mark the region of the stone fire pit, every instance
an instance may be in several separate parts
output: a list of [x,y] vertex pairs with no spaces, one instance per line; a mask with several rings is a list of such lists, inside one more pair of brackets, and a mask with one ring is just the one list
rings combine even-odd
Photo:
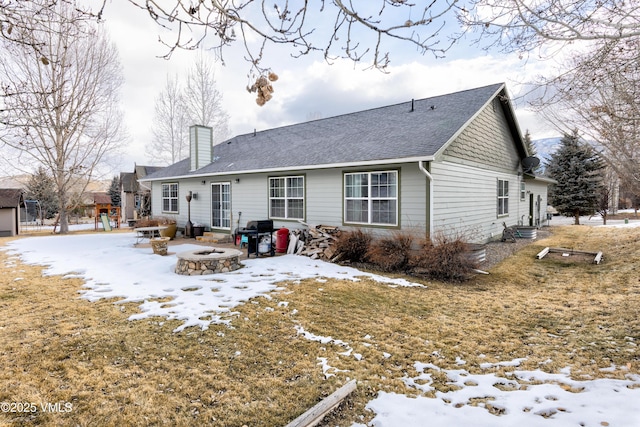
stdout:
[[177,255],[178,261],[175,268],[175,273],[182,275],[203,275],[228,272],[236,270],[242,267],[238,257],[243,253],[237,249],[215,248],[204,248],[195,250],[182,252]]

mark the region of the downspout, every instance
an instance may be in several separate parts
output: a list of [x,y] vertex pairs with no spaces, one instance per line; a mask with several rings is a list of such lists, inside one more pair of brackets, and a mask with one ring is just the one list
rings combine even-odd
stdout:
[[420,160],[418,164],[420,171],[426,176],[429,181],[429,202],[428,200],[429,208],[429,238],[431,239],[433,236],[433,196],[434,198],[433,191],[433,178],[429,171],[425,168],[423,160]]

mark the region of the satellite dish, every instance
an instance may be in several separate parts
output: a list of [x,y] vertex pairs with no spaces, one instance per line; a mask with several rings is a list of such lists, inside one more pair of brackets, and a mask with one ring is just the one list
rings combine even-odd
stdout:
[[540,164],[540,159],[536,157],[532,156],[530,156],[525,158],[521,161],[523,168],[525,172],[529,172],[531,171]]

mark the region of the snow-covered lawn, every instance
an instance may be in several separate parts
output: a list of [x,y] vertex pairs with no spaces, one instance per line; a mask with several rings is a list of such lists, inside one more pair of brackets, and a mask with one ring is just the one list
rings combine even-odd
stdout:
[[[392,286],[420,286],[407,280],[390,278],[303,257],[290,255],[244,261],[245,267],[230,273],[207,276],[181,276],[173,273],[176,256],[155,256],[150,248],[134,248],[135,237],[133,233],[103,233],[23,238],[9,242],[8,249],[25,263],[46,265],[46,274],[82,278],[86,283],[81,291],[81,296],[91,301],[117,297],[117,303],[130,302],[139,303],[141,312],[130,317],[132,321],[155,316],[183,321],[175,332],[194,326],[205,329],[212,323],[227,322],[235,307],[258,295],[267,295],[278,287],[279,282],[300,280],[308,278],[357,280],[362,275]],[[455,391],[437,393],[437,398],[411,398],[404,395],[381,392],[367,406],[377,415],[369,425],[383,427],[474,425],[479,426],[639,426],[640,376],[628,374],[625,380],[597,379],[578,381],[570,379],[568,370],[554,374],[514,370],[520,361],[505,361],[502,365],[514,365],[512,378],[497,377],[492,371],[494,365],[481,366],[486,374],[471,374],[464,369],[465,361],[459,359],[460,370],[441,371],[438,366],[415,361],[415,372],[406,374],[402,379],[408,388],[430,391],[431,373],[445,372]],[[299,327],[297,332],[308,339],[323,342],[334,341],[349,351],[349,344],[330,337],[317,337]],[[201,246],[187,244],[171,247],[172,254]],[[477,406],[471,406],[467,403],[474,398],[489,399]],[[321,360],[318,367],[330,373],[331,367]],[[626,367],[610,368],[625,371]]]
[[[376,280],[398,285],[411,286],[416,285],[404,279],[393,279],[362,272],[355,269],[318,261],[305,257],[289,255],[266,259],[252,259],[243,261],[244,268],[229,273],[204,276],[186,276],[175,274],[176,253],[203,248],[193,244],[171,246],[172,255],[163,257],[153,254],[152,248],[135,248],[136,236],[132,233],[103,233],[36,237],[16,240],[9,243],[12,252],[19,253],[23,262],[30,264],[48,265],[44,274],[83,278],[86,283],[81,292],[83,298],[93,301],[109,298],[120,298],[119,303],[140,302],[141,313],[131,316],[131,321],[156,316],[184,321],[176,332],[193,325],[206,329],[211,322],[229,322],[223,318],[237,305],[259,295],[275,290],[278,282],[321,277],[354,280],[359,276],[368,276]],[[162,303],[155,300],[172,298],[171,303]]]

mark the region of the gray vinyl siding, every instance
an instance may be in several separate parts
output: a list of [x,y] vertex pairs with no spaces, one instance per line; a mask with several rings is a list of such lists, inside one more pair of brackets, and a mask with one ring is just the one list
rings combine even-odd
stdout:
[[342,178],[342,171],[338,169],[328,169],[326,170],[315,170],[306,172],[306,213],[307,223],[312,224],[323,224],[335,226],[342,226],[342,187],[343,183]]
[[[398,171],[399,190],[398,197],[398,227],[393,227],[377,226],[373,227],[377,235],[387,230],[393,231],[399,229],[414,231],[419,234],[424,234],[428,228],[427,219],[427,210],[428,182],[426,176],[419,170],[417,161],[411,163],[386,165],[370,167],[365,169],[359,168],[350,168],[340,170],[339,204],[340,210],[337,214],[340,222],[335,225],[345,225],[342,221],[344,204],[344,193],[342,175],[347,172],[368,171]],[[366,226],[358,226],[361,228],[369,228]]]
[[[231,184],[232,231],[237,227],[239,218],[239,228],[245,228],[248,221],[268,219],[268,185],[267,174],[251,174],[249,175],[236,176],[240,180],[237,184],[234,178],[230,179]],[[228,179],[226,177],[212,178],[210,182],[215,182]]]
[[[191,218],[191,223],[199,223],[208,227],[210,223],[211,212],[210,211],[211,204],[210,185],[202,184],[202,179],[192,179],[188,180],[173,180],[153,182],[151,194],[152,196],[152,216],[155,217],[161,216],[175,219],[180,228],[184,226],[188,219],[189,208],[186,199],[187,192],[192,191],[192,194],[197,194],[197,198],[193,198],[190,204]],[[162,211],[162,183],[178,182],[178,214],[166,213]]]
[[[498,101],[494,99],[445,150],[439,160],[433,163],[431,169],[434,180],[434,232],[458,236],[470,242],[485,242],[501,236],[504,222],[508,225],[518,225],[518,219],[529,213],[520,200],[520,157],[507,123],[507,119]],[[509,181],[509,211],[507,215],[497,215],[497,185],[499,179]]]
[[529,219],[528,217],[529,213],[530,196],[533,195],[534,205],[534,214],[533,223],[535,224],[536,215],[535,208],[535,203],[539,195],[541,200],[540,205],[540,222],[539,226],[546,224],[546,210],[548,202],[547,195],[547,184],[543,182],[530,180],[525,180],[525,189],[526,191],[524,204],[523,208],[525,216],[524,221],[524,225],[529,225]]
[[429,182],[426,176],[419,170],[418,163],[403,164],[401,169],[400,182],[400,201],[401,203],[399,215],[400,225],[403,230],[415,231],[423,237],[429,228],[427,212],[428,212],[428,194]]
[[[469,242],[484,242],[495,238],[501,234],[503,221],[510,225],[515,225],[521,208],[519,202],[519,179],[516,173],[510,174],[502,173],[465,165],[446,162],[432,164],[431,171],[434,178],[434,232],[452,236],[458,236]],[[509,215],[497,217],[497,179],[509,181]]]
[[[211,183],[231,182],[232,233],[238,225],[238,217],[240,228],[245,227],[247,222],[253,220],[267,219],[269,210],[268,191],[268,178],[278,176],[292,176],[301,175],[305,177],[305,223],[312,225],[320,224],[343,227],[343,173],[364,170],[360,168],[337,168],[330,169],[303,171],[293,171],[279,174],[261,173],[233,176],[210,177],[202,179],[179,180],[179,213],[173,216],[178,222],[178,226],[183,227],[187,220],[187,203],[185,197],[189,190],[198,194],[198,198],[191,201],[191,222],[204,224],[209,228],[211,224]],[[422,233],[427,229],[426,221],[427,194],[428,180],[418,169],[417,162],[403,165],[387,165],[372,169],[378,171],[397,170],[399,174],[399,226]],[[162,182],[153,182],[152,203],[154,216],[170,216],[161,212],[162,201],[161,196]],[[291,229],[306,227],[297,220],[279,220],[274,220],[274,228],[285,227]],[[384,231],[387,227],[376,227],[376,232]],[[390,231],[397,227],[389,227]]]
[[510,173],[517,169],[520,164],[520,157],[516,149],[512,134],[507,123],[507,119],[498,101],[494,99],[460,135],[456,140],[447,147],[443,154],[442,160],[486,168],[499,172]]

